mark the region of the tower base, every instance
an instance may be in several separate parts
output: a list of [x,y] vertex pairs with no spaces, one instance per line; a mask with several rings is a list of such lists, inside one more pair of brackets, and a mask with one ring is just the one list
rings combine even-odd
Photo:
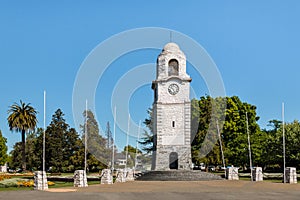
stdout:
[[168,171],[150,171],[145,173],[141,176],[136,179],[138,181],[199,181],[218,180],[223,180],[223,178],[221,178],[221,176],[210,173],[200,171],[186,170],[170,170]]

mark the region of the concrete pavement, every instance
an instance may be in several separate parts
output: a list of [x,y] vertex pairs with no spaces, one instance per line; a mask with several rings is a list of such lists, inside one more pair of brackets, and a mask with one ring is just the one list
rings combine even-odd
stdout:
[[69,200],[76,200],[85,199],[89,200],[100,199],[104,199],[115,200],[113,199],[132,200],[138,199],[147,200],[152,200],[159,199],[170,200],[201,199],[237,199],[241,200],[246,199],[270,199],[274,200],[291,199],[300,199],[300,184],[287,184],[263,182],[237,181],[229,181],[223,180],[221,181],[209,181],[187,182],[183,181],[177,182],[168,181],[164,182],[146,182],[140,181],[112,184],[114,185],[92,185],[87,188],[66,188],[50,189],[47,191],[16,191],[0,192],[0,199],[11,200],[56,200],[60,199]]

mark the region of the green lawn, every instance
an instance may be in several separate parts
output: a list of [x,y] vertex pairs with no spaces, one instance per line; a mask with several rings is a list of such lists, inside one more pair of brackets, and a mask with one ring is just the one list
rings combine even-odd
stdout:
[[[65,182],[55,181],[54,183],[56,184],[52,186],[49,186],[49,188],[54,188],[69,187],[73,187],[74,183],[72,182]],[[100,184],[100,181],[88,181],[88,185],[91,185]]]

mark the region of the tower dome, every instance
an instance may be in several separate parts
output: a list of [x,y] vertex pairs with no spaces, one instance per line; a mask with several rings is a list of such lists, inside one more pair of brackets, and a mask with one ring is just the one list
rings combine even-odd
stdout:
[[169,43],[168,43],[164,46],[163,50],[166,51],[176,51],[180,50],[179,46],[175,43],[171,42]]

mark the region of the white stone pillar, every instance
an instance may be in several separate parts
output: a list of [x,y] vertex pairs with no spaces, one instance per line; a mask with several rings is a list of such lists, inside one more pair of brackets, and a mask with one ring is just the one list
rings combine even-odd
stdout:
[[124,170],[121,169],[117,171],[116,182],[122,182],[120,183],[125,182],[126,182],[126,177],[125,170]]
[[76,170],[74,173],[74,187],[88,187],[87,177],[85,171],[86,170]]
[[134,173],[132,169],[131,169],[127,170],[126,182],[127,181],[134,181]]
[[34,190],[47,190],[48,188],[47,176],[45,171],[35,171],[34,174]]
[[5,173],[7,173],[7,164],[6,164],[2,166],[0,166],[0,172]]
[[286,183],[291,183],[289,184],[297,183],[297,177],[296,168],[294,167],[286,167],[285,171],[286,175]]
[[254,167],[252,170],[253,181],[263,181],[263,178],[262,167]]
[[230,167],[226,169],[226,173],[225,176],[227,180],[239,180],[238,172],[238,168],[236,167]]
[[113,184],[113,177],[110,169],[103,169],[100,176],[101,178],[101,184]]

